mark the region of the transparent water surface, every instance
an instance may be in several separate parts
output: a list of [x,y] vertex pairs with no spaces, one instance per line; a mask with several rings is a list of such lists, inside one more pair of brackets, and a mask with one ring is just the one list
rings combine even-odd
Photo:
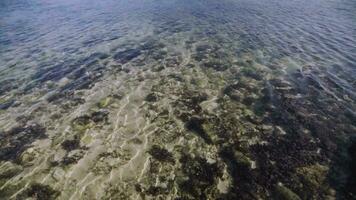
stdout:
[[0,6],[0,195],[5,199],[24,199],[28,197],[40,199],[262,199],[350,199],[355,198],[356,184],[354,180],[356,161],[356,80],[356,2],[351,0],[294,0],[288,1],[266,0],[129,0],[125,1],[63,0],[48,1],[40,0],[2,0]]

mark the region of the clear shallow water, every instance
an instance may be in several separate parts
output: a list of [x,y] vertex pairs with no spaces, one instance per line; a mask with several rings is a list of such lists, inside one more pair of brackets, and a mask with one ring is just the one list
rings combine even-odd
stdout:
[[319,199],[332,198],[347,199],[354,198],[355,183],[350,177],[354,176],[355,156],[356,47],[355,2],[349,0],[339,1],[276,1],[272,0],[252,1],[235,0],[217,1],[161,1],[157,0],[107,1],[5,1],[0,2],[0,131],[2,140],[0,149],[1,173],[0,177],[1,191],[6,198],[33,196],[40,198],[79,199],[105,198],[120,199],[160,198],[213,199],[255,199],[284,198]]

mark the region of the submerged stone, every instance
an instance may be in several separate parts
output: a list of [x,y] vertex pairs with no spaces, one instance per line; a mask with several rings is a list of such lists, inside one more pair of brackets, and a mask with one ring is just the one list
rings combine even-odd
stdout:
[[0,179],[7,179],[11,178],[16,175],[20,173],[23,169],[23,167],[21,166],[8,161],[2,165],[0,169]]
[[70,152],[68,152],[68,154],[62,159],[61,164],[65,165],[69,165],[77,163],[82,157],[83,157],[84,153],[82,150],[74,150]]
[[12,90],[18,88],[17,83],[16,85],[16,80],[14,79],[7,79],[0,82],[0,96],[3,95]]
[[4,102],[0,102],[0,110],[6,110],[12,106],[13,104],[14,106],[15,100],[13,99],[9,99],[11,100],[8,100]]
[[[15,183],[8,184],[4,185],[2,185],[2,184],[6,182],[2,182],[1,180],[0,178],[0,185],[1,185],[0,190],[0,199],[10,199],[11,196],[17,192],[25,187],[25,182],[23,181]],[[27,198],[23,196],[25,195],[21,195],[22,198],[15,198],[18,199],[25,199]],[[4,180],[6,180],[5,178]]]
[[216,163],[212,164],[208,163],[206,159],[198,156],[194,158],[188,155],[183,155],[180,160],[179,160],[182,165],[182,168],[183,172],[191,178],[198,180],[205,183],[212,184],[217,176],[220,174],[219,169]]
[[90,116],[86,115],[85,115],[78,117],[73,120],[72,123],[72,128],[76,131],[80,132],[84,132],[87,129],[91,127],[91,121],[92,123]]
[[212,142],[211,138],[209,136],[205,131],[203,127],[203,123],[206,121],[204,119],[194,116],[192,118],[187,121],[185,126],[186,126],[187,129],[195,133],[203,139],[206,143],[211,144]]
[[202,110],[202,106],[201,108],[200,103],[208,99],[208,94],[197,91],[186,90],[183,94],[182,94],[180,99],[179,100],[175,102],[175,106],[180,108],[180,109],[176,111],[180,113],[180,114],[179,118],[183,120],[185,122],[189,119],[192,114],[199,114]]
[[65,86],[61,87],[60,91],[71,91],[78,90],[89,89],[94,86],[94,84],[98,77],[94,77],[84,76],[83,77],[73,80],[67,84]]
[[124,64],[141,55],[141,51],[137,49],[129,49],[127,50],[126,50],[119,52],[114,55],[114,59],[119,62],[123,64]]
[[56,102],[61,99],[65,97],[65,94],[61,92],[57,92],[51,95],[47,98],[47,101],[51,103],[52,102]]
[[292,191],[286,187],[282,185],[280,185],[278,184],[275,189],[275,199],[278,200],[301,200],[301,198],[296,194]]
[[91,127],[96,123],[98,123],[107,122],[109,113],[107,110],[100,110],[93,113],[89,115],[83,115],[76,118],[72,121],[72,126],[75,131],[77,131],[82,132]]
[[227,86],[226,86],[223,91],[224,94],[228,95],[231,99],[236,101],[240,101],[242,100],[244,96],[239,90],[239,85],[237,84],[232,84]]
[[251,166],[251,162],[250,160],[246,155],[239,151],[235,151],[234,153],[234,157],[237,164],[238,165],[242,168],[244,168],[249,169]]
[[151,93],[147,95],[145,99],[145,101],[151,102],[155,102],[158,101],[159,97],[156,93]]
[[318,198],[319,195],[321,191],[325,191],[328,186],[325,182],[329,168],[325,166],[318,164],[313,165],[299,168],[296,169],[296,172],[299,177],[301,182],[303,185],[300,196],[304,199],[313,199]]
[[81,60],[80,63],[85,64],[92,62],[98,59],[100,60],[108,58],[109,56],[108,54],[100,52],[95,52],[97,53],[94,53],[87,57]]
[[57,198],[60,194],[60,192],[55,190],[49,186],[38,183],[33,183],[25,190],[24,194],[26,197],[30,197],[34,198],[38,200],[48,200]]
[[97,111],[91,114],[91,120],[96,123],[101,122],[106,122],[108,119],[108,113],[109,115],[108,111],[104,110],[101,110]]
[[350,193],[346,195],[350,197],[356,197],[356,179],[355,181],[356,173],[356,138],[354,137],[352,138],[351,139],[351,143],[349,147],[348,148],[349,159],[350,159],[348,167],[349,172],[348,174],[346,187],[349,192]]
[[154,186],[150,186],[145,192],[147,195],[156,196],[160,194],[166,193],[166,191],[167,193],[166,188]]
[[46,130],[45,128],[38,124],[34,123],[30,124],[22,125],[21,126],[15,127],[8,131],[1,134],[0,135],[0,160],[16,160],[26,149],[30,147],[31,143],[38,139],[42,139],[47,137],[45,134]]
[[164,162],[175,163],[175,161],[172,153],[171,153],[167,150],[157,145],[153,145],[148,152],[153,158],[159,161]]
[[216,162],[212,164],[208,163],[206,159],[199,156],[193,157],[184,153],[179,160],[182,166],[182,172],[186,175],[188,179],[180,181],[178,183],[181,190],[180,193],[184,196],[188,195],[194,197],[191,199],[208,199],[208,194],[214,192],[213,188],[217,189],[215,186],[217,183],[217,178],[222,176],[221,170]]
[[80,142],[81,141],[77,140],[73,139],[75,140],[66,140],[62,143],[61,144],[62,148],[67,151],[71,151],[79,148],[80,146]]
[[89,124],[91,121],[91,120],[90,116],[86,115],[84,115],[79,117],[78,117],[74,119],[72,123],[78,125],[84,126]]
[[208,61],[204,63],[203,62],[203,66],[207,68],[211,68],[217,71],[224,71],[229,67],[227,63],[224,63],[218,60],[211,60],[209,61]]

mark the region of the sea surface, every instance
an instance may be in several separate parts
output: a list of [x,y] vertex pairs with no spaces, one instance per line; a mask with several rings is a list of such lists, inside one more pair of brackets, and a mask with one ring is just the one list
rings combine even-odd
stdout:
[[171,199],[177,200],[202,199],[356,199],[356,1],[351,0],[0,0],[0,199],[143,199]]

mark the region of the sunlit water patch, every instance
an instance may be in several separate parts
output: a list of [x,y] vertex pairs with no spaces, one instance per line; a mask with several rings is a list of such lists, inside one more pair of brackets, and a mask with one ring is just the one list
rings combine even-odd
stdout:
[[0,197],[7,199],[124,199],[355,199],[356,134],[356,49],[355,2],[350,0],[281,1],[271,0],[254,1],[236,0],[215,1],[211,0],[134,0],[124,1],[60,0],[54,1],[32,0],[5,0],[0,2]]

